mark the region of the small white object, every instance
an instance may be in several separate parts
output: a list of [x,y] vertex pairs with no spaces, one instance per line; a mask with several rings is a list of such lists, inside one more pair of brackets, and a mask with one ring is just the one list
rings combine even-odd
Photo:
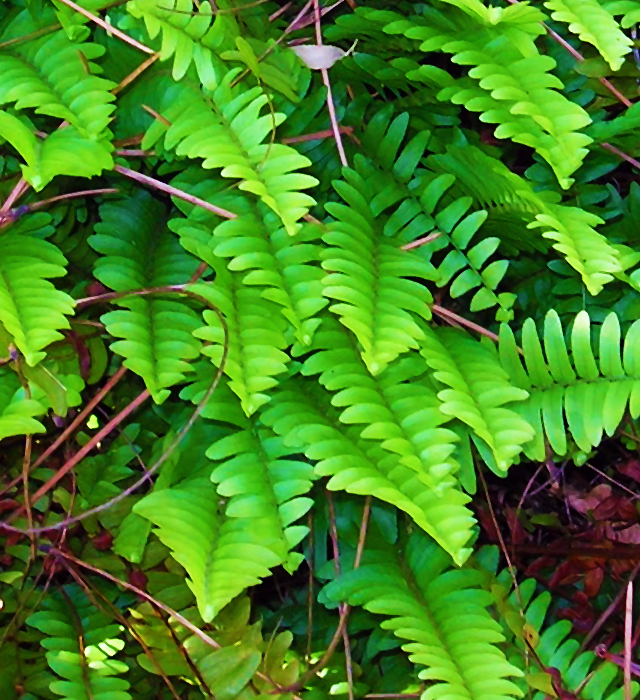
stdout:
[[330,45],[304,45],[292,46],[291,48],[298,56],[310,69],[317,70],[329,69],[338,61],[351,54],[356,44],[355,44],[346,52],[339,47]]

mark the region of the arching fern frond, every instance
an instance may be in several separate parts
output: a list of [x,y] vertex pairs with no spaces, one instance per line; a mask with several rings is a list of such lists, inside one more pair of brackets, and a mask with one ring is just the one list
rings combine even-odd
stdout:
[[43,415],[46,411],[45,407],[39,402],[31,398],[27,398],[16,373],[7,368],[1,368],[0,373],[0,440],[6,437],[46,432],[44,426],[35,418]]
[[438,98],[465,105],[469,110],[482,113],[481,120],[498,126],[495,132],[496,138],[508,138],[533,148],[549,163],[563,188],[568,188],[573,181],[570,176],[581,164],[587,152],[586,145],[592,140],[578,130],[591,123],[588,114],[579,106],[571,102],[559,91],[563,88],[562,82],[549,71],[555,67],[555,60],[539,53],[533,40],[544,31],[539,23],[545,18],[537,9],[521,4],[504,9],[492,8],[493,15],[489,18],[489,9],[479,3],[457,16],[453,11],[446,15],[452,30],[445,30],[424,19],[398,20],[387,25],[384,30],[388,34],[403,34],[409,38],[420,41],[420,50],[429,52],[439,50],[453,54],[454,63],[472,66],[468,78],[462,78],[440,91]]
[[[177,240],[167,229],[162,205],[145,192],[140,192],[121,203],[102,205],[100,212],[102,221],[95,226],[96,233],[89,238],[90,245],[104,256],[96,260],[95,277],[108,287],[117,292],[187,283],[197,266],[197,261],[184,251]],[[200,346],[192,333],[202,325],[196,313],[176,295],[171,299],[150,296],[126,297],[115,302],[124,309],[107,313],[101,317],[111,335],[121,339],[111,344],[112,350],[125,358],[124,365],[142,377],[156,402],[161,404],[169,395],[169,387],[181,382],[191,369],[187,361],[198,357]]]
[[[197,284],[193,289],[207,298],[219,308],[224,315],[228,331],[228,357],[223,371],[231,380],[229,386],[240,399],[244,411],[248,417],[270,400],[270,395],[266,392],[278,384],[276,377],[286,371],[289,358],[284,351],[288,345],[285,335],[286,323],[277,306],[262,297],[261,289],[244,286],[239,274],[230,272],[219,264],[214,285]],[[221,365],[226,340],[221,320],[215,312],[208,310],[203,313],[207,325],[195,331],[195,336],[209,342],[203,350],[217,368]]]
[[[44,114],[64,120],[75,127],[82,137],[94,140],[104,138],[114,107],[113,102],[115,98],[110,92],[116,84],[96,75],[97,67],[92,61],[105,53],[105,47],[94,43],[78,43],[70,41],[63,29],[47,36],[0,50],[0,106],[14,104],[16,109],[35,109],[36,114]],[[11,33],[10,25],[4,32]],[[22,17],[18,16],[15,21],[20,22]]]
[[440,411],[446,415],[456,417],[471,428],[474,441],[481,451],[484,444],[493,458],[485,461],[500,473],[504,473],[517,457],[526,443],[534,437],[533,428],[517,414],[517,405],[528,397],[527,392],[511,385],[495,354],[473,339],[463,330],[449,328],[427,328],[421,351],[422,355],[433,372],[433,376],[444,388],[437,393],[441,402]]
[[66,316],[74,313],[74,301],[69,295],[56,289],[48,279],[66,275],[66,260],[57,247],[47,241],[25,235],[16,235],[9,233],[2,236],[0,260],[0,321],[29,365],[34,366],[46,356],[44,349],[53,342],[63,338],[60,329],[70,328]]
[[297,171],[310,165],[310,161],[292,148],[283,144],[263,142],[285,118],[281,113],[260,114],[269,100],[259,87],[244,90],[231,86],[241,69],[228,71],[215,89],[204,94],[194,92],[192,88],[185,88],[179,99],[175,100],[163,111],[163,116],[172,124],[168,128],[158,122],[148,131],[142,144],[143,148],[151,147],[166,130],[164,141],[165,149],[175,149],[178,155],[204,159],[202,165],[205,169],[222,168],[221,176],[239,180],[238,188],[256,195],[280,217],[289,233],[294,234],[298,227],[297,223],[315,203],[314,199],[301,191],[317,185],[315,177]]
[[544,4],[552,13],[552,18],[557,21],[567,23],[570,31],[578,35],[581,40],[592,44],[609,64],[613,71],[619,70],[623,63],[625,55],[630,52],[633,43],[622,31],[610,12],[603,8],[597,0],[547,0]]
[[368,202],[371,192],[366,182],[353,171],[345,170],[345,181],[334,182],[334,187],[347,204],[327,203],[326,209],[337,221],[329,225],[329,232],[322,237],[329,247],[323,253],[323,268],[330,273],[324,280],[324,295],[340,302],[329,307],[356,336],[362,347],[362,358],[372,374],[379,374],[394,359],[411,348],[416,349],[424,334],[414,317],[430,320],[430,305],[434,300],[424,285],[408,277],[426,280],[435,279],[435,272],[432,266],[410,252],[400,250],[395,239],[386,239]]
[[[308,455],[324,459],[319,473],[333,476],[332,487],[356,493],[369,493],[368,488],[375,488],[377,496],[406,510],[460,563],[471,553],[467,547],[473,523],[470,512],[464,507],[470,499],[460,490],[454,475],[459,466],[452,456],[458,436],[445,427],[447,420],[432,389],[418,381],[425,368],[416,357],[398,361],[382,373],[374,377],[368,372],[348,331],[330,319],[326,319],[314,338],[313,349],[317,351],[304,362],[301,373],[306,376],[320,374],[319,382],[334,394],[331,404],[344,409],[339,416],[340,423],[359,425],[363,443],[356,442],[355,450],[363,467],[359,468],[351,461],[353,436],[334,453],[334,440],[326,430],[326,423],[321,420],[318,435],[311,427],[308,436]],[[323,447],[314,448],[316,438]]]
[[597,356],[592,349],[589,315],[583,311],[576,316],[571,332],[570,346],[566,341],[558,315],[553,309],[546,315],[542,345],[533,321],[529,318],[523,326],[522,347],[526,370],[523,366],[511,329],[503,325],[500,332],[500,360],[512,383],[528,392],[530,397],[513,408],[535,428],[535,439],[523,448],[525,453],[533,459],[545,459],[545,438],[556,455],[564,455],[567,451],[567,432],[581,449],[587,452],[600,443],[604,433],[610,436],[616,431],[627,408],[634,419],[640,414],[640,360],[638,340],[640,332],[640,322],[636,321],[627,332],[622,357],[620,352],[621,332],[617,316],[611,313],[601,326]]
[[[169,489],[158,490],[142,499],[132,510],[158,526],[157,537],[172,550],[174,558],[184,566],[190,578],[189,585],[196,598],[200,615],[209,623],[222,608],[246,588],[257,584],[270,573],[271,568],[283,564],[291,571],[296,570],[303,556],[292,551],[308,532],[308,527],[293,524],[308,511],[313,502],[305,496],[314,478],[312,466],[290,458],[297,450],[283,446],[283,441],[266,428],[261,428],[243,416],[237,399],[228,390],[220,392],[207,414],[224,422],[235,422],[239,430],[215,442],[207,452],[207,456],[217,461],[211,479],[191,479]],[[218,504],[221,496],[224,500],[221,508]]]
[[366,552],[361,566],[344,574],[325,588],[323,593],[333,602],[346,601],[387,617],[381,624],[381,628],[390,630],[404,642],[402,647],[414,663],[426,666],[419,678],[432,682],[422,695],[423,700],[437,700],[441,698],[458,698],[468,700],[503,700],[524,695],[511,678],[521,677],[522,671],[509,662],[498,645],[504,638],[500,627],[487,610],[492,596],[482,589],[482,574],[469,568],[451,569],[449,557],[423,534],[414,533],[410,538],[402,555],[396,550]]

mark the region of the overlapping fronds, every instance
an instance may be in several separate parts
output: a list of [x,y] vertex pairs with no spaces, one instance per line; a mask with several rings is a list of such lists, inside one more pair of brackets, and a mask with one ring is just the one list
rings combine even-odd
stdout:
[[526,443],[533,438],[533,428],[516,413],[518,403],[528,398],[527,392],[511,385],[495,354],[459,329],[426,329],[426,337],[422,344],[421,353],[426,362],[433,371],[433,377],[445,387],[437,393],[442,404],[438,409],[446,415],[460,419],[472,429],[474,436],[487,446],[495,460],[495,468],[504,473],[519,454]]
[[[470,198],[461,198],[444,206],[443,201],[456,179],[450,169],[440,178],[427,177],[419,166],[432,133],[426,130],[420,131],[401,149],[409,123],[409,116],[406,112],[392,119],[393,110],[383,109],[378,112],[368,125],[362,137],[362,144],[369,158],[365,160],[359,153],[355,159],[355,170],[366,182],[367,195],[371,198],[370,212],[384,229],[378,238],[395,247],[414,241],[431,232],[434,239],[420,247],[418,258],[423,260],[422,277],[435,282],[438,287],[448,287],[451,298],[458,298],[476,289],[469,305],[473,311],[499,306],[498,316],[503,320],[509,319],[509,309],[514,299],[512,295],[495,293],[507,270],[508,260],[491,259],[500,242],[498,238],[477,236],[487,214],[481,211],[467,214],[472,202]],[[438,264],[434,274],[430,264]],[[406,265],[413,259],[407,255]],[[446,255],[437,255],[441,251],[446,251]]]
[[[134,512],[150,520],[159,527],[157,534],[161,541],[170,547],[177,561],[184,566],[190,578],[189,585],[197,600],[199,612],[205,621],[211,621],[222,608],[246,588],[256,584],[270,573],[271,568],[283,564],[293,571],[301,561],[301,555],[292,551],[306,535],[308,528],[294,523],[307,512],[313,502],[304,495],[309,491],[314,474],[311,465],[289,458],[296,450],[284,446],[281,438],[245,419],[239,409],[237,400],[229,392],[214,405],[210,414],[225,422],[235,421],[240,429],[213,443],[207,452],[208,457],[218,462],[210,479],[191,479],[169,489],[157,490],[135,505]],[[220,497],[225,498],[223,508],[217,505]]]
[[[89,239],[91,246],[104,255],[96,261],[95,277],[116,292],[183,284],[188,282],[198,263],[186,253],[167,229],[162,205],[143,192],[136,196],[117,204],[106,204],[101,209],[101,222],[95,226],[96,234]],[[132,295],[116,302],[125,309],[109,312],[101,317],[110,334],[121,339],[111,344],[112,350],[125,358],[124,365],[142,377],[156,402],[161,403],[169,396],[169,387],[182,381],[190,368],[187,361],[199,355],[199,344],[192,334],[201,324],[196,313],[174,294],[172,299]]]
[[266,392],[278,384],[277,376],[285,372],[290,358],[284,351],[288,344],[285,337],[286,321],[275,304],[262,296],[260,289],[243,285],[239,273],[233,273],[220,266],[213,285],[198,284],[193,290],[209,299],[223,314],[227,323],[228,340],[219,315],[211,310],[204,311],[205,326],[195,332],[196,337],[208,342],[202,351],[219,368],[224,357],[225,343],[228,342],[228,357],[224,366],[224,372],[231,380],[229,385],[241,400],[243,409],[248,417],[256,412],[258,408],[269,401],[270,395]]
[[65,276],[66,260],[57,247],[44,240],[24,235],[15,235],[8,233],[1,238],[2,253],[0,257],[0,321],[29,366],[34,366],[46,356],[45,348],[53,342],[62,339],[61,329],[70,328],[66,316],[73,314],[74,302],[68,294],[55,288],[49,279]]
[[558,315],[553,309],[546,315],[542,344],[533,320],[529,319],[523,325],[522,345],[525,367],[520,358],[513,333],[505,324],[500,329],[500,360],[512,383],[530,393],[528,398],[513,408],[535,428],[535,438],[523,448],[527,455],[536,459],[544,459],[545,438],[553,451],[559,455],[567,454],[567,432],[580,449],[587,452],[600,443],[605,432],[609,437],[615,433],[627,409],[634,418],[640,415],[640,369],[638,351],[638,338],[640,323],[636,321],[627,331],[621,356],[621,330],[617,316],[612,312],[601,325],[597,353],[592,348],[590,316],[583,311],[576,316],[571,329],[570,344],[566,341]]
[[567,23],[570,31],[578,35],[581,40],[591,43],[609,64],[613,71],[619,70],[623,63],[625,55],[631,51],[632,42],[621,30],[618,24],[613,18],[612,13],[606,9],[596,0],[548,0],[543,4],[552,12],[551,16],[555,21]]
[[49,666],[56,676],[49,684],[50,691],[69,700],[130,700],[129,682],[115,676],[128,672],[128,665],[112,657],[126,645],[119,637],[123,627],[113,624],[107,614],[95,608],[93,602],[84,595],[77,586],[68,586],[47,597],[42,609],[28,617],[27,624],[45,634],[39,643],[46,650],[46,658]]
[[232,86],[241,69],[232,69],[225,74],[217,87],[206,94],[185,89],[180,98],[165,110],[163,116],[172,124],[168,128],[159,122],[148,131],[142,147],[151,147],[166,130],[164,141],[165,149],[175,149],[178,155],[204,159],[202,166],[206,169],[221,169],[221,177],[239,179],[239,189],[253,193],[278,214],[290,234],[294,234],[298,227],[297,223],[315,203],[314,199],[301,191],[317,185],[317,179],[298,170],[310,165],[310,161],[289,146],[277,143],[263,143],[286,117],[280,113],[261,113],[269,101],[260,87],[244,90]]
[[[331,401],[334,406],[345,407],[338,419],[328,420],[323,415],[333,416],[332,410],[325,406],[327,399],[320,398],[320,403],[293,398],[290,393],[277,399],[273,410],[266,411],[265,420],[287,440],[303,447],[308,457],[318,460],[317,471],[321,476],[331,476],[330,488],[346,490],[353,493],[372,493],[406,511],[460,563],[469,555],[468,543],[473,522],[466,505],[469,499],[460,489],[454,476],[459,466],[452,457],[457,436],[445,427],[446,417],[439,409],[433,390],[417,381],[426,368],[416,357],[391,366],[375,378],[369,373],[347,331],[327,319],[317,333],[312,346],[316,351],[302,366],[304,376],[319,374],[319,382],[335,394]],[[365,427],[346,430],[340,423]],[[295,419],[292,423],[284,419],[283,412]]]
[[362,347],[362,358],[373,375],[377,374],[399,355],[411,348],[416,349],[424,334],[413,316],[429,320],[432,298],[426,287],[416,280],[435,279],[434,268],[413,254],[400,250],[395,239],[386,240],[367,201],[367,183],[353,171],[345,171],[345,181],[337,181],[334,186],[346,204],[330,203],[325,206],[337,221],[329,226],[329,232],[322,237],[328,246],[323,252],[323,268],[330,273],[324,280],[324,295],[339,302],[330,306],[329,310],[340,316],[341,322],[355,334]]
[[[247,200],[242,215],[217,225],[213,231],[214,239],[211,244],[215,256],[229,259],[228,269],[238,273],[246,273],[242,278],[242,284],[260,288],[262,297],[280,306],[284,318],[293,326],[296,340],[303,345],[309,345],[316,329],[320,322],[316,315],[328,302],[323,296],[323,272],[319,265],[320,255],[319,237],[321,232],[317,225],[302,224],[295,237],[289,236],[279,219],[267,208],[259,204],[253,208]],[[243,201],[236,197],[235,201],[238,205]]]
[[[112,103],[116,99],[110,92],[116,84],[96,75],[97,67],[93,60],[102,56],[105,51],[103,46],[93,43],[77,43],[70,41],[63,29],[47,36],[0,50],[0,106],[13,104],[17,110],[34,109],[37,114],[44,114],[64,120],[75,127],[81,136],[94,140],[104,138],[115,107]],[[13,29],[10,24],[5,31],[9,35]],[[20,23],[23,18],[19,15],[15,21]]]
[[400,34],[420,42],[420,50],[428,52],[439,50],[452,54],[454,63],[472,66],[468,78],[461,78],[441,90],[437,98],[464,105],[471,111],[481,112],[481,120],[497,126],[495,133],[496,138],[508,138],[533,148],[549,163],[563,188],[568,188],[572,182],[571,176],[581,165],[591,139],[578,130],[590,124],[590,118],[582,108],[568,100],[560,91],[563,83],[550,72],[556,65],[551,57],[539,54],[533,40],[544,31],[540,24],[544,17],[540,11],[522,3],[506,8],[487,8],[479,2],[464,8],[459,17],[453,12],[447,14],[446,31],[441,25],[419,18],[409,20],[399,18],[383,27],[387,34]]
[[492,596],[482,589],[482,575],[470,568],[451,570],[448,556],[424,535],[415,533],[410,538],[402,555],[395,550],[368,553],[360,568],[350,571],[328,585],[324,591],[329,599],[336,602],[343,601],[362,606],[367,610],[388,617],[381,624],[382,629],[389,629],[404,642],[403,647],[415,664],[426,666],[419,677],[432,683],[421,696],[426,700],[448,698],[496,700],[523,696],[522,691],[511,679],[522,675],[522,671],[507,660],[497,644],[504,639],[500,626],[487,611]]

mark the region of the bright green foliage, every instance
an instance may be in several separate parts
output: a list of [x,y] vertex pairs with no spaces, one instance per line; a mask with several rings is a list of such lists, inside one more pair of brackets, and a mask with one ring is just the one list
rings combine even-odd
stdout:
[[416,256],[399,251],[397,240],[385,238],[381,231],[375,231],[375,218],[367,202],[367,184],[353,172],[345,171],[346,182],[337,182],[334,186],[346,204],[329,203],[327,209],[337,221],[329,226],[329,232],[322,237],[327,246],[324,252],[322,265],[329,273],[324,280],[324,295],[341,303],[330,305],[329,310],[341,317],[341,322],[354,333],[363,349],[362,357],[370,372],[375,375],[384,370],[388,363],[411,348],[416,349],[424,334],[413,315],[429,320],[430,316],[429,305],[433,300],[427,289],[417,281],[435,278],[435,270]]
[[66,316],[73,313],[75,303],[69,295],[55,288],[49,279],[64,276],[66,260],[57,248],[47,241],[25,236],[6,234],[2,239],[2,255],[0,259],[0,322],[11,337],[14,345],[23,354],[29,366],[34,366],[46,356],[45,348],[53,342],[63,337],[59,330],[70,327]]
[[261,113],[269,100],[259,87],[244,91],[233,87],[234,79],[238,77],[239,69],[232,69],[226,73],[218,86],[208,94],[193,93],[190,89],[183,90],[180,97],[162,115],[172,123],[168,129],[161,123],[156,124],[146,135],[142,147],[152,147],[166,129],[164,148],[175,149],[177,155],[204,159],[202,166],[206,169],[221,169],[221,177],[239,179],[238,188],[255,194],[281,218],[288,232],[293,235],[298,229],[297,222],[315,202],[309,195],[299,192],[318,184],[314,177],[296,171],[309,165],[310,161],[289,146],[264,142],[285,118],[282,113]]
[[614,71],[619,70],[623,63],[625,55],[631,50],[632,42],[621,30],[609,12],[596,0],[547,0],[544,4],[552,13],[552,18],[558,21],[568,23],[570,31],[578,35],[580,39],[592,43]]
[[[103,284],[116,292],[123,292],[187,282],[198,265],[177,243],[165,227],[163,206],[142,192],[139,196],[119,205],[104,205],[101,209],[101,222],[95,226],[96,234],[89,239],[91,246],[105,255],[97,260],[95,275]],[[184,380],[185,373],[190,369],[186,361],[198,356],[199,346],[192,333],[201,325],[196,314],[181,300],[127,296],[117,303],[127,310],[108,312],[101,317],[112,336],[123,338],[112,344],[113,351],[125,357],[124,365],[141,376],[155,400],[160,404],[170,394],[167,388]]]
[[[518,594],[492,551],[475,549],[489,529],[476,474],[488,474],[490,498],[504,476],[504,511],[510,519],[514,484],[528,483],[538,463],[582,463],[600,445],[637,434],[640,411],[640,188],[632,182],[639,157],[635,34],[640,4],[635,0],[548,0],[538,3],[479,0],[320,1],[323,47],[317,47],[314,3],[166,0],[78,0],[94,20],[60,0],[3,0],[0,10],[0,509],[13,527],[28,528],[35,538],[0,529],[0,700],[176,700],[309,700],[418,695],[424,700],[500,700],[522,696],[620,700],[625,688],[616,664],[581,653],[540,582],[523,581]],[[327,74],[309,68],[291,48],[301,44],[328,60]],[[525,507],[507,540],[538,525]],[[101,575],[130,584],[106,591]],[[592,604],[608,606],[608,588]]]
[[422,679],[434,682],[421,697],[425,700],[442,697],[461,699],[494,700],[522,696],[521,690],[508,678],[520,676],[522,671],[510,664],[496,645],[504,639],[499,625],[487,611],[492,597],[480,587],[482,576],[471,569],[451,570],[447,555],[422,536],[414,534],[407,544],[403,558],[390,552],[372,552],[360,568],[344,575],[325,589],[327,597],[335,601],[346,600],[389,618],[381,623],[382,628],[391,630],[405,642],[403,648],[414,662],[428,667],[419,673]]
[[131,700],[128,681],[115,677],[127,671],[127,665],[112,658],[125,644],[119,637],[123,628],[111,623],[110,617],[94,608],[93,603],[76,587],[68,587],[56,595],[49,596],[42,609],[29,617],[26,623],[45,634],[40,643],[46,651],[47,664],[59,678],[51,682],[50,687],[52,692],[69,700]]
[[582,450],[587,452],[602,441],[603,432],[610,436],[614,434],[627,408],[634,418],[640,415],[640,361],[638,339],[640,331],[640,322],[635,322],[627,332],[621,357],[621,331],[619,321],[615,314],[608,315],[601,327],[596,362],[592,345],[589,315],[583,311],[576,316],[571,329],[570,344],[566,343],[560,319],[553,310],[546,315],[543,338],[544,350],[533,321],[529,318],[523,325],[522,346],[526,370],[522,365],[512,331],[504,324],[501,329],[500,350],[501,361],[513,384],[529,391],[529,398],[515,408],[536,430],[535,439],[525,447],[525,452],[535,459],[543,459],[545,435],[553,451],[560,455],[567,454],[567,431]]

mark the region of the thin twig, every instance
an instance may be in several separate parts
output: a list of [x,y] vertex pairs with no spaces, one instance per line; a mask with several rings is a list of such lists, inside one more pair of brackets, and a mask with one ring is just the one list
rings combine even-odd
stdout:
[[496,342],[499,342],[499,336],[477,324],[464,318],[445,308],[437,304],[432,304],[431,310],[446,321],[451,320],[460,325],[475,331],[487,337]]
[[633,166],[640,169],[640,162],[612,145],[608,143],[601,143],[602,147],[607,149],[633,165]]
[[57,30],[61,28],[62,24],[57,23],[35,31],[25,35],[2,42],[0,42],[0,50],[3,50],[9,47],[26,41],[30,41]]
[[113,95],[117,94],[134,80],[157,60],[161,54],[157,53],[153,53],[150,57],[143,62],[127,76],[114,88],[110,91]]
[[410,250],[419,247],[439,238],[442,234],[439,232],[435,232],[433,233],[409,243],[401,247],[402,250]]
[[143,174],[131,170],[115,164],[114,169],[121,174],[126,176],[139,182],[165,192],[172,196],[177,197],[197,206],[208,210],[224,218],[230,219],[234,219],[237,215],[222,208],[218,207],[195,196]]
[[137,41],[133,39],[104,20],[77,4],[71,0],[59,0],[79,13],[83,15],[97,24],[110,33],[136,48],[150,54],[156,53],[153,50]]

